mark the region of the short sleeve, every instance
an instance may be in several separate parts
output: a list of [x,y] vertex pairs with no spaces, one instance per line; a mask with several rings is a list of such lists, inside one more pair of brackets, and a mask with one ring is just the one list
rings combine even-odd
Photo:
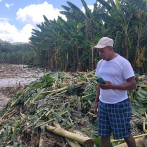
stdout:
[[133,69],[129,61],[127,60],[126,59],[124,63],[123,61],[123,75],[126,81],[128,78],[134,77],[132,76],[135,76]]

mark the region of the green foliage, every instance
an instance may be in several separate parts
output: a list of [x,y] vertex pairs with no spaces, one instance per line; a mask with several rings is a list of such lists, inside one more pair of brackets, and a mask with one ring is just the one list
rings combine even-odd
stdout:
[[[66,129],[76,129],[82,127],[82,131],[90,136],[94,136],[96,128],[89,122],[86,113],[82,113],[82,102],[81,98],[84,94],[83,93],[83,89],[85,86],[85,73],[77,73],[69,74],[62,72],[55,73],[51,72],[41,78],[35,82],[33,82],[27,87],[18,94],[13,97],[9,102],[7,106],[7,110],[3,112],[3,116],[1,117],[0,121],[5,120],[7,121],[6,125],[5,123],[1,124],[0,129],[0,142],[2,142],[6,145],[12,145],[14,146],[17,142],[19,146],[20,145],[17,139],[18,136],[25,136],[29,138],[35,132],[39,131],[40,129],[45,131],[45,126],[52,125],[53,121],[59,122],[61,126]],[[88,103],[93,101],[95,96],[92,93],[93,91],[95,94],[95,90],[90,89],[89,88],[94,86],[89,85],[84,93],[87,94],[88,88],[91,91],[91,97],[87,98],[83,101]],[[74,85],[73,89],[78,93],[69,93],[68,90],[73,85]],[[4,131],[3,128],[7,128]],[[91,129],[89,130],[86,129]]]
[[54,79],[48,74],[49,75],[45,75],[42,79],[42,81],[45,85],[46,86],[52,86],[52,85],[54,81]]
[[132,108],[133,114],[140,118],[144,116],[145,112],[147,112],[147,88],[146,83],[143,83],[147,81],[146,80],[145,76],[136,76],[137,78],[137,88],[132,92],[129,94],[130,98],[131,100],[132,98]]
[[101,145],[101,139],[102,138],[98,137],[93,139],[96,146],[96,147],[100,147]]
[[43,87],[45,85],[42,83],[37,83],[34,85],[36,89]]
[[[62,6],[64,10],[60,12],[67,17],[66,21],[59,17],[57,21],[49,21],[44,15],[44,22],[40,25],[36,25],[41,31],[33,30],[33,34],[30,39],[32,44],[37,47],[37,53],[40,60],[41,65],[49,66],[53,70],[62,70],[67,71],[74,70],[72,71],[79,70],[77,71],[91,70],[95,68],[97,63],[96,62],[98,56],[94,54],[93,47],[102,36],[107,36],[113,38],[115,41],[114,47],[117,52],[121,55],[127,58],[131,63],[136,71],[145,72],[146,70],[145,65],[141,68],[136,64],[136,60],[138,63],[139,58],[142,48],[145,48],[147,39],[146,34],[147,28],[146,24],[147,18],[146,12],[147,4],[142,0],[128,0],[120,1],[108,0],[110,1],[96,0],[100,3],[94,3],[94,10],[92,11],[89,9],[85,1],[81,0],[85,11],[85,13],[80,10],[77,6],[70,2],[67,2],[68,6]],[[145,49],[143,56],[145,57],[146,53]],[[147,59],[144,63],[146,64]],[[42,58],[44,56],[47,58]]]
[[[96,96],[96,85],[97,87],[96,77],[93,77],[95,71],[87,73],[75,73],[55,72],[51,72],[43,77],[32,83],[27,87],[20,92],[15,95],[8,104],[5,111],[1,112],[0,127],[0,142],[2,142],[2,145],[14,145],[18,143],[17,137],[25,135],[27,139],[35,133],[36,137],[40,130],[45,131],[45,126],[52,125],[53,120],[57,122],[65,129],[73,130],[78,129],[94,139],[95,145],[99,146],[100,142],[100,138],[94,138],[97,137],[97,116],[93,112],[93,108],[94,100]],[[132,91],[129,91],[129,97],[132,104],[133,115],[138,117],[141,119],[143,118],[146,111],[147,105],[147,97],[146,76],[137,76],[137,88]]]
[[139,73],[146,73],[147,69],[145,65],[147,64],[146,56],[147,52],[146,48],[147,36],[147,5],[145,0],[110,0],[106,1],[102,0],[97,0],[94,4],[94,9],[92,12],[87,5],[85,0],[80,0],[84,8],[84,12],[74,4],[69,1],[67,2],[67,6],[62,6],[64,10],[60,12],[66,17],[66,20],[60,17],[56,20],[50,20],[44,15],[44,22],[36,26],[39,29],[33,29],[32,36],[30,37],[31,45],[29,44],[13,45],[7,42],[0,41],[0,63],[12,63],[23,64],[38,65],[42,67],[47,67],[51,69],[51,71],[84,71],[91,70],[95,69],[97,62],[99,58],[96,51],[93,50],[93,47],[98,41],[101,37],[106,36],[111,37],[115,42],[114,47],[117,52],[124,57],[128,59],[131,63],[135,71]]
[[95,81],[92,82],[87,84],[83,93],[85,95],[83,96],[82,97],[82,107],[85,112],[89,111],[93,111],[93,107],[92,103],[94,100],[96,96],[96,88],[97,82]]
[[1,63],[16,64],[32,64],[36,65],[38,64],[37,55],[35,51],[31,45],[29,44],[10,44],[9,42],[1,41],[0,42],[0,63],[3,64]]

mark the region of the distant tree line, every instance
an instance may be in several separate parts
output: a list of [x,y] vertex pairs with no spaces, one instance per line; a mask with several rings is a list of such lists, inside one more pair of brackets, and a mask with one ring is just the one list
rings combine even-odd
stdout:
[[6,41],[4,41],[0,40],[0,64],[5,64],[3,63],[12,64],[26,64],[33,65],[31,64],[36,64],[38,63],[37,59],[38,60],[37,54],[31,44],[27,43],[23,44],[12,44]]

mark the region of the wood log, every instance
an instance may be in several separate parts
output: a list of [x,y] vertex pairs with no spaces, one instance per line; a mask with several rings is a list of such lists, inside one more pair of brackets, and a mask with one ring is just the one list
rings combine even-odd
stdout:
[[47,130],[59,135],[70,139],[73,140],[74,140],[83,145],[85,146],[83,147],[93,147],[94,145],[93,139],[92,139],[88,137],[84,137],[78,134],[72,133],[61,128],[59,128],[51,126],[47,126],[46,128]]
[[[71,147],[81,147],[76,141],[68,139],[69,138],[65,138],[67,142],[68,142]],[[62,128],[61,127],[58,123],[54,122],[53,121],[53,125],[58,128]]]

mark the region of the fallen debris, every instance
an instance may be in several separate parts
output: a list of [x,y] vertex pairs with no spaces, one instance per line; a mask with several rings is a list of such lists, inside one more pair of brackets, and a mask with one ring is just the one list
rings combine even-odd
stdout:
[[[79,143],[79,146],[86,146],[90,147],[93,146],[94,140],[93,138],[97,137],[97,116],[93,112],[93,104],[95,97],[96,93],[96,89],[97,83],[94,76],[94,71],[87,73],[74,73],[56,72],[52,72],[42,77],[38,80],[32,83],[28,86],[18,92],[9,102],[5,108],[0,114],[0,141],[2,145],[22,145],[31,146],[33,142],[37,146],[42,146],[42,147],[46,144],[50,144],[50,146],[55,146],[58,142],[58,146],[64,146],[65,144],[68,146],[74,146],[73,140]],[[146,85],[138,83],[137,89],[129,94],[130,100],[133,99],[133,115],[141,118],[145,118],[144,114],[146,110]],[[77,130],[88,136],[84,137],[82,135],[78,135],[74,133],[74,130]],[[55,126],[54,122],[55,122],[61,125]],[[142,122],[142,131],[143,133],[143,121]],[[134,110],[137,107],[138,108],[135,112]],[[115,145],[117,145],[117,141],[115,141]],[[58,138],[54,137],[58,135]],[[143,97],[138,97],[141,95]],[[146,130],[145,125],[144,130]],[[138,105],[138,101],[140,102]]]

